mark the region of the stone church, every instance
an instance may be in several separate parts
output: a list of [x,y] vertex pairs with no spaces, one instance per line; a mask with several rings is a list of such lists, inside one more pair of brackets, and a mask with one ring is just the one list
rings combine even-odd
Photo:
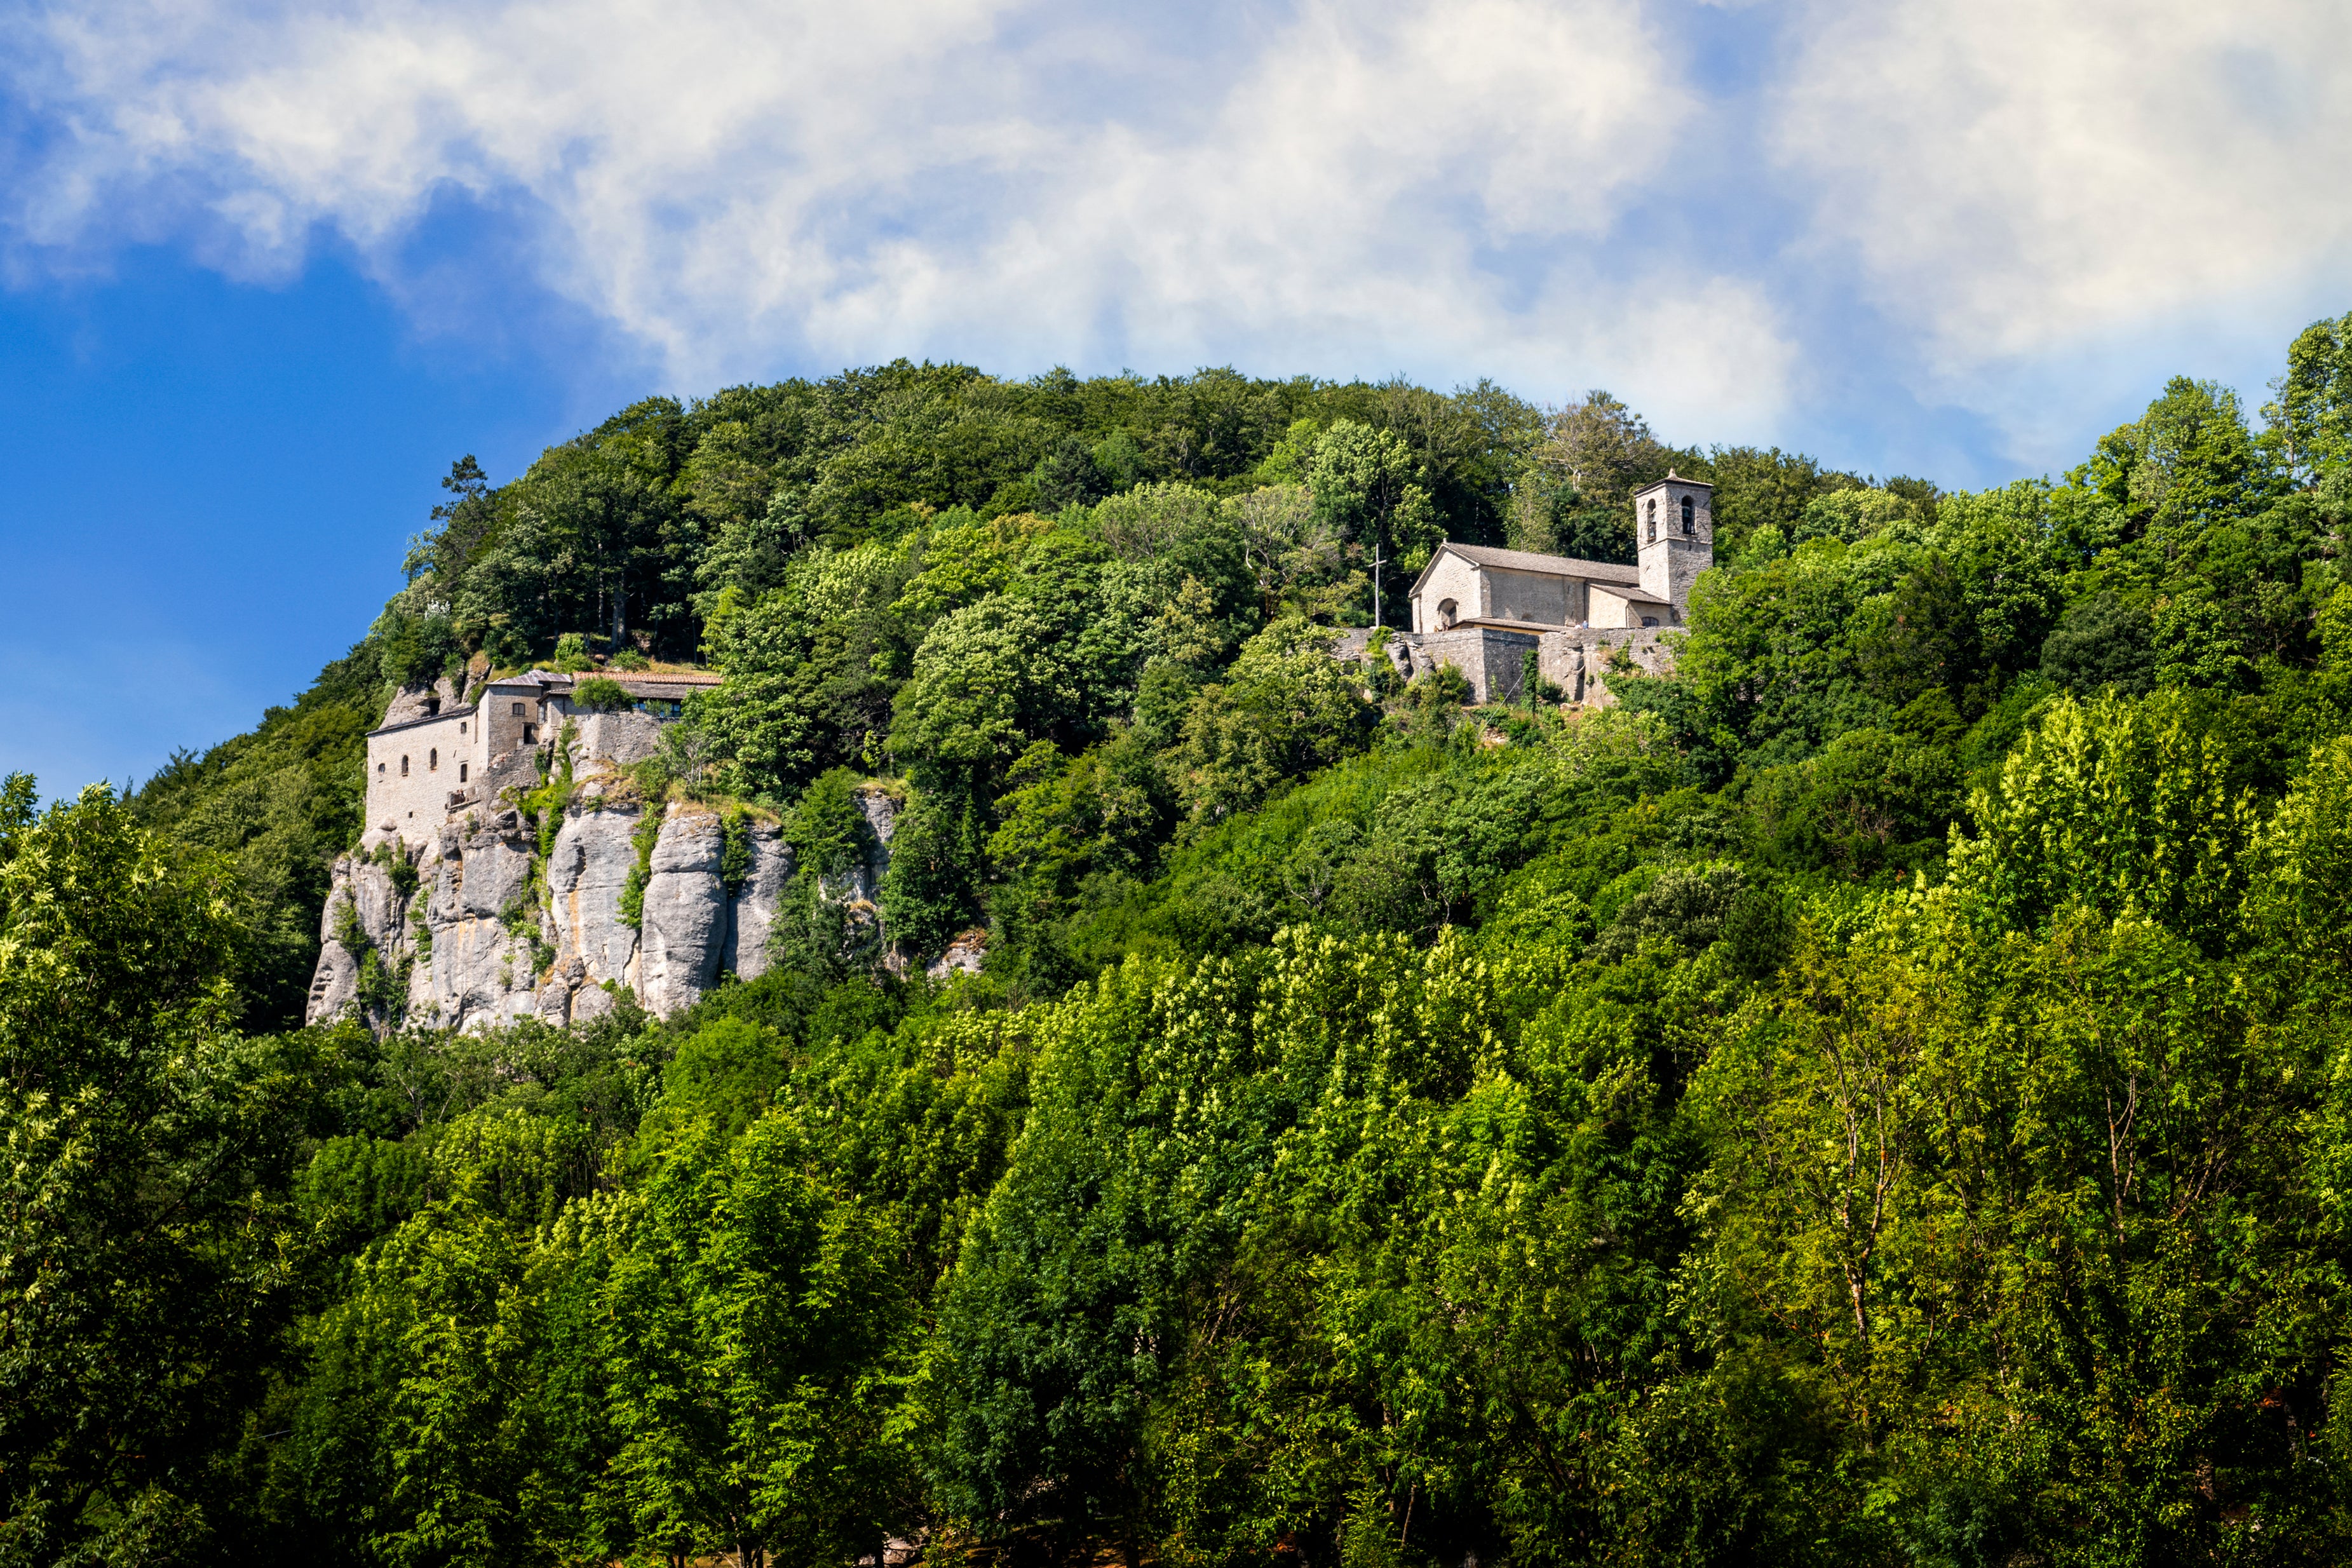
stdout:
[[[1607,703],[1606,666],[1620,647],[1645,672],[1661,673],[1672,667],[1672,648],[1661,641],[1662,632],[1685,625],[1692,584],[1712,562],[1712,485],[1671,474],[1634,496],[1638,563],[1625,565],[1446,542],[1440,545],[1411,589],[1412,630],[1391,634],[1387,653],[1407,679],[1449,663],[1465,676],[1478,702],[1511,702],[1522,699],[1526,654],[1536,652],[1539,672],[1574,703]],[[1360,653],[1369,635],[1356,632],[1341,654]]]

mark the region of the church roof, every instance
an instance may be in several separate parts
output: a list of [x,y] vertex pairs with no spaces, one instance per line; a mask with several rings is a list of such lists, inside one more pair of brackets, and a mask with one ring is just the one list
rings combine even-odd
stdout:
[[1637,584],[1641,580],[1638,567],[1507,549],[1473,545],[1448,541],[1441,543],[1410,591],[1418,594],[1440,554],[1450,552],[1482,568],[1544,574],[1609,584]]
[[719,685],[724,677],[713,672],[625,672],[599,671],[600,675],[613,681],[633,696],[672,696],[707,689]]
[[394,732],[472,716],[476,711],[476,705],[453,705],[432,713],[421,714],[401,721],[383,725],[365,732],[363,738],[371,739]]
[[1717,488],[1712,482],[1701,479],[1685,478],[1670,468],[1668,475],[1663,479],[1654,482],[1633,493],[1636,499],[1649,491],[1670,484],[1711,490]]

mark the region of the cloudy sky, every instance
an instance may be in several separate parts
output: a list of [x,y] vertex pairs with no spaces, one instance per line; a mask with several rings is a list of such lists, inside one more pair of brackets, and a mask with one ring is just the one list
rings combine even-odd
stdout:
[[1779,5],[1528,0],[1132,7],[969,0],[665,3],[0,4],[0,427],[12,480],[0,505],[0,767],[34,767],[50,790],[133,775],[245,728],[363,631],[452,457],[474,450],[498,478],[625,400],[905,356],[962,359],[1004,374],[1235,365],[1251,373],[1498,381],[1540,402],[1608,386],[1675,441],[1781,443],[1851,468],[1969,488],[2064,468],[2177,372],[2235,384],[2257,405],[2295,329],[2352,307],[2350,6],[2170,0],[1830,0]]

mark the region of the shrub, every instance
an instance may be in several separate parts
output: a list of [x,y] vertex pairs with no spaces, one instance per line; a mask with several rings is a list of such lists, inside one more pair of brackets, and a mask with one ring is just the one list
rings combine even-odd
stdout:
[[573,707],[600,711],[615,710],[629,708],[634,700],[617,682],[603,677],[592,677],[575,684],[572,696]]

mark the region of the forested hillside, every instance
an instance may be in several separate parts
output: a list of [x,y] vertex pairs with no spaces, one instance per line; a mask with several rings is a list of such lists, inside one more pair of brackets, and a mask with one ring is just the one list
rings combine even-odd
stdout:
[[[0,810],[0,1563],[404,1563],[999,1562],[2079,1564],[2335,1561],[2352,1549],[2352,1431],[2333,1419],[2352,1342],[2352,316],[2302,333],[2263,409],[2183,377],[2063,477],[1959,494],[1745,447],[1671,447],[1605,394],[1547,413],[1496,389],[1053,375],[1025,384],[911,364],[630,408],[499,485],[465,459],[377,625],[290,708],[138,789],[38,813],[21,776]],[[665,661],[719,669],[639,787],[775,812],[814,879],[857,851],[850,783],[887,776],[903,797],[876,941],[790,924],[772,971],[664,1022],[627,1007],[572,1031],[297,1028],[331,860],[359,837],[360,740],[396,686],[467,671]],[[1338,626],[1402,619],[1402,587],[1444,537],[1628,560],[1632,491],[1672,467],[1717,485],[1717,549],[1673,676],[1614,676],[1617,708],[1466,710],[1445,671],[1404,687],[1328,657]],[[969,929],[987,931],[986,969],[932,982],[922,964]]]

